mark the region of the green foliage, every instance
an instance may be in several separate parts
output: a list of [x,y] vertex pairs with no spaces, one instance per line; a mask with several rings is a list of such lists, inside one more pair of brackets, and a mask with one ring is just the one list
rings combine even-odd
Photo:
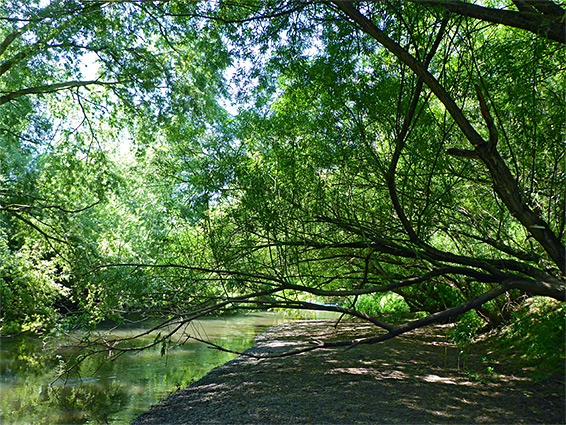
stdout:
[[534,297],[526,300],[513,315],[509,323],[502,328],[499,342],[500,346],[519,356],[526,365],[537,365],[539,372],[560,370],[563,366],[566,358],[565,352],[566,342],[566,305],[546,298]]
[[409,312],[409,307],[402,296],[392,292],[389,293],[365,294],[358,297],[355,304],[355,308],[359,311],[369,315],[378,317],[382,315],[402,314],[403,313]]
[[[2,332],[54,326],[62,313],[84,327],[129,312],[160,316],[236,309],[268,294],[269,300],[291,308],[308,299],[334,297],[372,316],[410,311],[448,312],[509,282],[520,282],[506,299],[482,300],[475,313],[466,313],[453,330],[457,341],[469,341],[485,319],[495,325],[505,320],[523,291],[530,293],[550,292],[557,299],[563,284],[547,240],[564,241],[566,177],[564,170],[564,47],[507,26],[484,26],[482,22],[411,3],[378,2],[356,5],[381,30],[404,50],[404,56],[351,23],[336,5],[316,2],[140,2],[78,3],[72,0],[46,2],[2,2],[0,97],[0,287],[2,299]],[[490,112],[499,137],[480,161],[449,155],[449,148],[469,149],[478,142],[461,131],[467,125],[486,140],[492,137],[485,109]],[[425,73],[402,59],[411,56],[426,67],[441,89],[419,80]],[[230,116],[220,105],[233,102],[239,113]],[[536,328],[537,321],[528,321],[512,329]],[[524,211],[533,212],[526,223],[517,219]],[[504,185],[496,177],[509,176]],[[363,295],[369,288],[379,295]]]
[[476,311],[472,310],[460,316],[452,329],[451,328],[450,334],[451,338],[459,345],[465,345],[471,343],[478,334],[480,328],[485,325],[485,320],[478,315]]
[[[163,182],[149,177],[153,167],[150,150],[157,148],[155,132],[159,131],[172,141],[198,138],[209,131],[212,122],[224,119],[225,113],[217,104],[223,80],[222,71],[230,62],[219,34],[185,20],[177,22],[153,14],[143,5],[117,3],[107,7],[101,4],[83,4],[62,0],[49,2],[0,2],[0,13],[5,24],[0,30],[2,44],[0,140],[0,250],[2,261],[0,273],[2,332],[49,328],[62,321],[58,314],[65,314],[82,326],[118,315],[121,311],[177,305],[187,293],[187,286],[163,281],[160,277],[126,267],[105,267],[114,264],[152,263],[157,259],[169,260],[165,250],[183,199],[173,199],[179,191],[174,187],[163,189]],[[163,20],[168,20],[169,29],[163,33]],[[202,217],[202,211],[189,214]]]
[[[35,331],[53,326],[56,319],[56,312],[54,308],[54,302],[59,297],[67,295],[68,289],[59,282],[55,276],[56,261],[50,261],[46,259],[38,259],[32,247],[24,247],[14,256],[4,244],[0,249],[0,299],[2,300],[0,312],[2,319],[0,330],[4,334],[31,330]],[[0,243],[5,241],[0,239]]]

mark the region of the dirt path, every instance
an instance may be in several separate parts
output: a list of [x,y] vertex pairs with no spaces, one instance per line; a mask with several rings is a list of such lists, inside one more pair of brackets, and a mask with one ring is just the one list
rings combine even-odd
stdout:
[[[509,365],[493,363],[491,372],[479,358],[487,353],[461,356],[457,347],[437,335],[446,335],[446,326],[436,326],[372,346],[359,346],[353,349],[317,350],[295,356],[260,360],[243,356],[215,369],[198,382],[177,392],[136,419],[134,425],[199,424],[412,424],[437,423],[462,424],[491,423],[502,424],[565,423],[564,383],[562,379],[549,379],[544,382],[535,383],[520,371],[509,372]],[[255,354],[275,353],[302,346],[312,339],[337,339],[365,332],[374,332],[375,328],[364,324],[350,323],[341,324],[336,331],[329,321],[299,321],[277,326],[258,337],[256,345],[249,350]]]

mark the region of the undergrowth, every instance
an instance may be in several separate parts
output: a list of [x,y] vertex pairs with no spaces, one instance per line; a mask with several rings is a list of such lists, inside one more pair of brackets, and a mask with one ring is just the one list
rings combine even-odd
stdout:
[[[492,348],[499,352],[498,357],[505,358],[507,362],[513,362],[519,367],[525,368],[530,367],[538,377],[564,374],[566,340],[566,303],[543,297],[532,297],[523,302],[511,315],[510,320],[491,333],[488,340]],[[459,320],[452,329],[450,335],[463,352],[476,341],[480,332],[485,323],[475,311],[470,311],[461,316]]]
[[529,299],[513,314],[509,324],[502,328],[498,340],[498,344],[502,349],[514,352],[518,355],[521,363],[527,366],[536,365],[539,372],[552,372],[564,367],[566,340],[565,332],[566,308],[566,303],[542,297],[534,297]]

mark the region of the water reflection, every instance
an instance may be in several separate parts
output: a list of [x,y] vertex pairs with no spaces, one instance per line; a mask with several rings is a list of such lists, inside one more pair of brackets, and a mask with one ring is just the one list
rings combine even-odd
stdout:
[[[65,382],[59,381],[51,385],[68,353],[57,353],[45,351],[39,339],[27,336],[2,340],[0,360],[0,424],[129,424],[137,416],[176,389],[181,388],[200,378],[213,368],[235,358],[234,354],[213,350],[204,344],[192,341],[174,349],[162,357],[160,347],[135,354],[124,355],[111,362],[106,361],[108,355],[98,355],[87,358],[79,367],[76,374]],[[258,313],[234,317],[203,320],[191,325],[188,331],[194,335],[236,351],[242,351],[254,344],[252,339],[266,328],[292,319],[284,315],[273,313]],[[121,329],[113,331],[114,336],[130,335],[141,329]]]

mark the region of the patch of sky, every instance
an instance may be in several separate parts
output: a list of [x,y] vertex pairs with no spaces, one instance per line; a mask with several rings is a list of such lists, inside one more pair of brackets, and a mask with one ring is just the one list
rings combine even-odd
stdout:
[[[238,104],[234,101],[237,90],[233,83],[235,75],[237,71],[238,67],[233,65],[224,70],[224,78],[226,82],[228,82],[228,97],[223,96],[218,99],[218,102],[221,107],[227,111],[230,115],[235,116],[238,114]],[[244,65],[248,70],[251,65],[251,63]]]
[[100,65],[98,62],[98,56],[93,52],[88,52],[81,56],[80,60],[80,64],[81,74],[84,80],[89,81],[96,80],[100,75]]

